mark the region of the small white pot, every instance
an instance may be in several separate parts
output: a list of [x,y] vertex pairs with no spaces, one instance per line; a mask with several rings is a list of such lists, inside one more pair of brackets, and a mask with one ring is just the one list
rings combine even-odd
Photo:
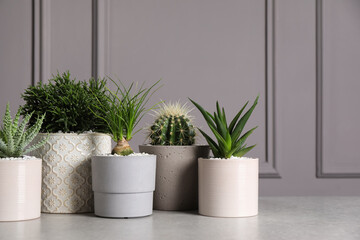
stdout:
[[206,159],[200,158],[198,159],[199,167],[199,213],[202,215],[217,217],[244,217],[253,216],[258,214],[258,171],[259,159],[243,158],[244,157],[236,159]]
[[41,170],[42,160],[38,158],[22,159],[24,158],[17,158],[10,160],[0,160],[0,221],[17,221],[33,219],[40,217],[41,183]]
[[[72,213],[93,212],[94,208],[93,204],[94,200],[91,184],[92,183],[91,172],[91,156],[98,154],[106,154],[111,152],[111,136],[99,133],[84,133],[80,134],[70,133],[50,133],[47,143],[31,154],[37,157],[42,158],[43,162],[42,175],[42,200],[41,211],[47,213]],[[34,141],[40,141],[48,135],[45,134],[39,134]]]

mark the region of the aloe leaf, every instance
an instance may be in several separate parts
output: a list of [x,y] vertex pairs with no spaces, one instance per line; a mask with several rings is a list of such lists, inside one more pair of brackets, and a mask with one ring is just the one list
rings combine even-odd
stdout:
[[236,125],[232,134],[233,141],[236,140],[241,133],[245,125],[252,113],[256,106],[258,102],[259,97],[258,95],[254,102],[252,106],[244,115],[239,121]]
[[212,140],[211,137],[208,136],[205,132],[198,128],[198,129],[204,137],[208,143],[215,157],[218,157],[220,153],[219,146],[215,143],[216,142]]
[[16,125],[17,129],[14,135],[14,139],[16,139],[15,144],[15,146],[17,146],[19,145],[23,135],[26,127],[29,121],[33,114],[31,113],[32,114],[27,114],[24,118],[22,122],[19,127],[17,126]]
[[241,150],[234,153],[233,156],[237,157],[241,157],[247,153],[255,147],[257,145],[253,145],[251,146],[246,148],[242,148]]
[[219,118],[219,117],[214,111],[214,115],[216,126],[220,133],[223,138],[225,139],[226,137],[227,132],[226,125],[223,124]]
[[21,114],[21,109],[22,109],[20,106],[17,112],[14,120],[12,126],[12,133],[14,136],[17,130],[18,125],[20,116]]
[[236,141],[238,142],[242,145],[244,144],[248,137],[252,134],[255,129],[257,129],[257,126],[253,128],[248,131],[243,135],[242,135],[240,139]]
[[216,129],[217,128],[215,128],[210,125],[211,126],[209,126],[211,130],[215,136],[218,141],[219,145],[222,144],[224,146],[226,146],[227,145],[225,140],[221,135]]
[[33,151],[39,148],[44,145],[47,141],[49,137],[49,135],[47,135],[47,137],[41,141],[31,146],[25,150],[23,154],[25,154]]
[[237,114],[231,122],[229,126],[229,130],[231,134],[233,131],[233,129],[235,125],[237,122],[237,121],[246,107],[249,102],[246,102],[246,103],[242,108]]
[[222,116],[223,122],[227,129],[228,130],[227,122],[226,117],[225,110],[226,109],[222,108]]
[[202,107],[197,103],[193,101],[193,100],[189,98],[189,99],[198,109],[202,114],[210,128],[211,125],[212,128],[216,128],[216,127],[213,121],[211,120],[213,120],[210,113],[209,113]]

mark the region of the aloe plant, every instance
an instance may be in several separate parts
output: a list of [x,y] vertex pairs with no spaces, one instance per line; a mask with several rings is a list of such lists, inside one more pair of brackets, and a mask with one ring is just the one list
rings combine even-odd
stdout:
[[19,123],[19,120],[21,112],[21,108],[19,108],[16,115],[14,120],[12,119],[9,107],[7,103],[6,112],[3,118],[3,125],[0,131],[0,158],[13,157],[20,157],[31,151],[35,150],[47,142],[47,138],[41,141],[30,146],[28,146],[35,137],[39,132],[45,116],[45,114],[37,118],[34,125],[29,128],[28,124],[33,114],[26,114],[23,119],[21,123]]
[[253,149],[257,145],[247,146],[246,144],[246,140],[253,132],[257,127],[251,129],[242,135],[241,135],[246,123],[251,115],[258,102],[259,96],[255,100],[253,104],[247,112],[241,117],[244,110],[248,104],[248,102],[245,104],[228,125],[224,108],[220,108],[218,101],[216,103],[216,107],[217,111],[212,115],[201,106],[197,103],[190,99],[190,100],[202,114],[215,137],[215,141],[201,129],[199,130],[205,138],[209,145],[212,151],[215,158],[229,158],[233,156],[237,157],[241,157]]
[[160,80],[148,88],[144,87],[143,83],[138,89],[136,83],[131,83],[128,87],[119,81],[119,84],[111,78],[109,78],[116,86],[116,91],[112,91],[106,87],[108,92],[107,97],[107,102],[105,103],[99,100],[97,103],[92,105],[90,109],[96,117],[101,119],[107,124],[108,130],[112,135],[112,138],[117,144],[112,151],[113,154],[122,155],[128,155],[134,152],[133,151],[128,142],[132,139],[133,135],[142,129],[135,131],[135,128],[146,113],[154,108],[157,104],[149,108],[145,106],[154,92],[159,88],[155,89]]

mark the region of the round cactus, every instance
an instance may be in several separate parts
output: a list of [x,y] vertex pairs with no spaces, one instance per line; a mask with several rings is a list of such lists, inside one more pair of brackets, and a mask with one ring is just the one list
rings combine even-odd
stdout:
[[163,104],[160,110],[156,112],[156,119],[154,123],[150,128],[149,140],[152,145],[190,145],[194,144],[195,140],[195,129],[191,122],[191,118],[188,114],[191,110],[185,105],[187,104],[181,105],[178,103],[174,104],[171,103],[167,104]]

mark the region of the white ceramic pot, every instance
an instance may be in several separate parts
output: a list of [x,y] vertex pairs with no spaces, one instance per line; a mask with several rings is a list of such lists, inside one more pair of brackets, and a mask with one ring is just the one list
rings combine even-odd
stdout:
[[197,162],[199,157],[205,158],[209,157],[209,146],[203,145],[179,146],[144,145],[139,145],[139,151],[157,155],[156,178],[156,185],[154,195],[154,209],[159,210],[193,210],[198,209],[198,166]]
[[[93,212],[93,199],[91,171],[91,156],[98,154],[106,154],[111,152],[111,139],[109,135],[98,133],[85,133],[81,134],[69,133],[51,133],[46,144],[31,154],[37,157],[42,158],[43,162],[42,175],[42,198],[41,211],[48,213],[70,213]],[[39,134],[34,141],[38,141],[46,137],[46,134]]]
[[95,215],[103,217],[122,218],[147,216],[152,214],[153,206],[153,194],[155,187],[156,155],[128,156],[116,156],[110,155],[108,156],[96,156],[92,157],[93,188],[95,196]]
[[6,160],[0,160],[0,221],[17,221],[33,219],[40,217],[41,183],[41,168],[42,160],[38,158],[22,159],[24,158],[16,158],[18,159]]
[[259,161],[258,159],[246,158],[242,157],[237,159],[207,159],[199,158],[199,213],[203,215],[217,217],[244,217],[253,216],[258,214],[258,169]]

